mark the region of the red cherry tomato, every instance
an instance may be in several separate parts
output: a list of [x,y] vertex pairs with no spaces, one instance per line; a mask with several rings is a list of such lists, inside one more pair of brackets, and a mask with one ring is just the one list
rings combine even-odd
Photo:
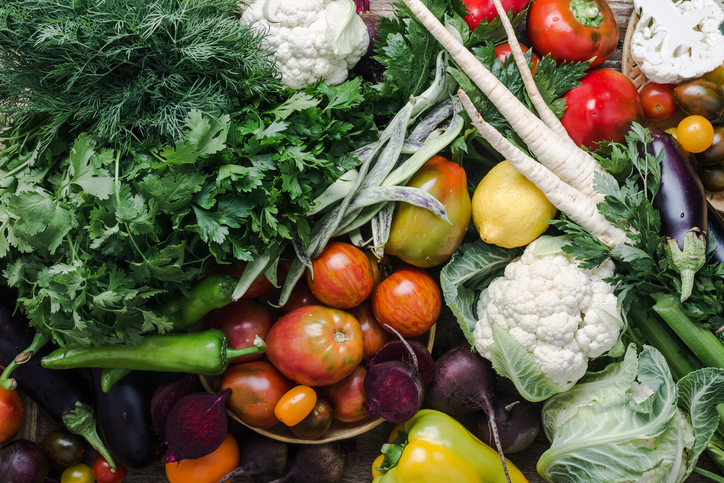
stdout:
[[646,118],[652,121],[663,121],[670,118],[677,112],[678,108],[674,95],[675,84],[661,84],[649,82],[641,89],[639,93]]
[[7,391],[0,387],[0,444],[7,442],[16,437],[19,433],[23,425],[25,416],[25,407],[19,392],[17,390]]
[[[505,61],[505,59],[511,55],[511,48],[509,43],[503,43],[495,47],[495,55],[503,64]],[[534,76],[540,58],[534,51],[531,55],[531,65],[532,63],[531,71]],[[519,45],[524,53],[528,53],[529,47],[522,44]]]
[[[268,294],[274,287],[268,279],[262,274],[250,285],[246,292],[242,295],[241,299],[258,299]],[[245,265],[241,265],[239,266],[222,266],[215,269],[215,273],[229,273],[240,279],[245,269]]]
[[323,394],[330,400],[333,405],[333,417],[339,421],[348,423],[357,422],[366,419],[369,415],[367,394],[364,388],[364,380],[367,370],[365,366],[360,365],[349,375],[342,380],[334,384],[322,388]]
[[342,310],[321,306],[306,306],[295,310],[283,316],[272,326],[265,340],[267,349],[265,354],[271,363],[288,378],[298,383],[313,386],[321,386],[335,383],[347,376],[361,362],[363,353],[363,335],[359,322],[350,314]]
[[431,328],[439,316],[442,304],[442,298],[440,290],[435,281],[425,270],[410,266],[403,266],[381,282],[373,294],[372,303],[373,311],[377,319],[384,328],[388,325],[399,332],[404,337],[414,337],[422,334]]
[[[495,5],[492,0],[463,0],[463,1],[469,12],[468,16],[463,17],[471,30],[475,29],[484,18],[490,22],[499,16],[496,9]],[[500,0],[505,11],[508,12],[513,8],[513,17],[526,8],[530,0]]]
[[599,147],[597,142],[604,141],[622,142],[634,122],[642,123],[645,117],[641,100],[633,82],[620,72],[606,68],[590,70],[581,80],[581,84],[568,92],[565,96],[567,107],[561,122],[570,136],[577,145],[583,145],[594,151]]
[[274,408],[283,395],[294,386],[283,374],[267,361],[259,360],[232,366],[223,374],[220,386],[220,392],[230,387],[232,392],[227,401],[227,408],[243,422],[251,427],[260,428],[268,428],[280,422],[274,414]]
[[314,305],[323,305],[313,294],[306,283],[301,283],[299,287],[292,291],[288,298],[286,303],[280,308],[282,314],[287,314],[300,307]]
[[356,318],[359,323],[363,333],[363,359],[368,359],[375,355],[381,347],[394,338],[390,332],[384,329],[376,318],[369,302],[365,302],[347,311]]
[[[606,0],[592,0],[593,7],[598,10],[596,15],[574,13],[570,7],[571,0],[535,0],[529,8],[526,21],[528,38],[535,52],[542,56],[550,53],[552,59],[557,62],[578,62],[587,61],[595,57],[590,66],[592,68],[598,66],[611,56],[618,44],[619,33],[614,14]],[[589,9],[585,12],[593,12]]]
[[128,470],[121,466],[117,465],[117,467],[114,471],[102,455],[97,455],[92,464],[92,472],[93,476],[98,483],[121,483],[125,478],[127,476]]
[[339,242],[331,242],[319,256],[312,261],[312,270],[307,269],[306,276],[307,283],[313,295],[323,304],[333,308],[344,309],[354,307],[366,299],[372,290],[374,282],[374,274],[369,260],[363,251],[351,244]]
[[[226,334],[229,340],[231,348],[238,349],[252,346],[256,335],[264,339],[274,321],[272,314],[265,306],[253,300],[241,299],[214,311],[209,315],[208,327],[220,330]],[[260,353],[235,358],[230,361],[232,365],[262,359],[264,354]]]
[[692,153],[700,153],[706,150],[711,146],[714,139],[714,128],[710,121],[704,117],[699,115],[692,115],[684,118],[677,126],[677,134],[676,138],[686,151]]
[[288,426],[294,426],[299,423],[309,415],[316,405],[317,399],[317,393],[311,387],[304,385],[299,385],[294,387],[284,394],[277,403],[274,410],[276,417],[284,424]]

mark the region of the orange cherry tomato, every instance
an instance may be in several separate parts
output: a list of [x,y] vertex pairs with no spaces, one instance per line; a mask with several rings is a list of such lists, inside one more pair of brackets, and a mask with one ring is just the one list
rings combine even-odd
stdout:
[[303,420],[313,410],[317,400],[317,394],[311,387],[304,385],[298,385],[285,393],[275,406],[274,412],[277,418],[283,423],[288,426],[294,426]]
[[203,457],[196,459],[189,459],[165,464],[165,470],[169,483],[216,483],[239,465],[240,457],[239,445],[236,440],[231,434],[227,432],[226,436],[220,447],[211,453]]
[[685,150],[692,153],[699,153],[704,151],[711,146],[714,136],[714,131],[712,123],[704,117],[699,115],[692,115],[684,118],[678,125],[676,138]]

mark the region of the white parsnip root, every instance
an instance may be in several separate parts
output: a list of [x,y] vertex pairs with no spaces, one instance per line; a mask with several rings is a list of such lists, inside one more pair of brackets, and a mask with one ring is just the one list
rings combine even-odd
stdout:
[[616,227],[602,216],[597,208],[595,201],[569,185],[544,166],[528,156],[510,142],[482,118],[465,92],[459,88],[458,96],[477,129],[496,151],[503,155],[512,166],[540,189],[549,201],[559,210],[565,213],[576,223],[609,246],[616,246],[626,243],[632,243],[624,231]]
[[448,52],[456,63],[487,97],[521,137],[538,160],[563,181],[597,202],[602,201],[602,197],[593,187],[593,174],[601,168],[590,154],[576,146],[569,136],[559,134],[533,113],[521,102],[457,40],[420,0],[403,0],[417,18]]

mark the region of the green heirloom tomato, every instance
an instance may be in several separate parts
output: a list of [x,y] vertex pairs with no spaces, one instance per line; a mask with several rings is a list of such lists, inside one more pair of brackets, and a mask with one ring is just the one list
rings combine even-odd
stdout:
[[471,219],[471,201],[467,185],[467,178],[463,168],[441,156],[433,156],[411,178],[407,185],[419,188],[431,194],[445,206],[451,224],[426,209],[402,202],[398,202],[393,216],[389,238],[385,246],[385,253],[398,257],[407,263],[419,267],[426,268],[441,265],[449,260],[462,242]]

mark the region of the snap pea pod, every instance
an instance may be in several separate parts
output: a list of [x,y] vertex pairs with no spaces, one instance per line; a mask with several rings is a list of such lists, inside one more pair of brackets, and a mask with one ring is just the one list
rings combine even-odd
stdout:
[[58,349],[42,358],[41,363],[43,367],[50,369],[69,369],[85,367],[107,368],[167,372],[179,372],[212,376],[221,375],[228,367],[231,359],[242,356],[264,352],[266,348],[263,339],[256,337],[253,346],[240,349],[232,349],[226,335],[220,330],[210,329],[202,332],[175,333],[160,335],[148,335],[136,346],[116,345],[103,345],[86,348],[68,349]]

